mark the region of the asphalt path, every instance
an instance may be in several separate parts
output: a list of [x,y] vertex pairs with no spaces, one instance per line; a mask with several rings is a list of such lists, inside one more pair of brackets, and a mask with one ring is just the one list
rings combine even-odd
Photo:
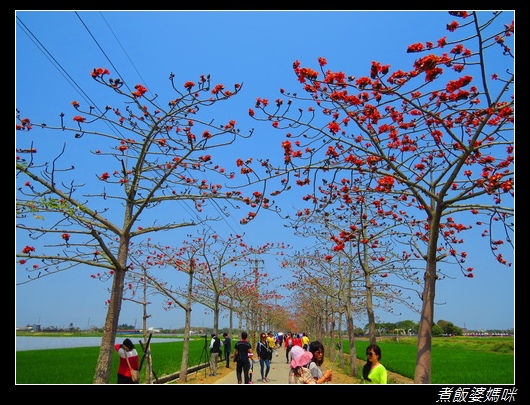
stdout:
[[[254,360],[252,378],[253,384],[269,385],[288,384],[288,376],[290,368],[290,364],[286,363],[285,349],[282,347],[275,350],[273,354],[270,370],[267,378],[271,381],[265,383],[261,381],[260,364],[258,360]],[[235,363],[231,363],[232,371],[214,382],[214,384],[233,384],[237,385],[237,378],[235,368],[236,367]]]

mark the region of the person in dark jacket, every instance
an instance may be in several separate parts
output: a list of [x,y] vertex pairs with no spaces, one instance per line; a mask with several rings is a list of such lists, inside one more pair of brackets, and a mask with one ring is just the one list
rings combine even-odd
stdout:
[[215,333],[211,333],[210,352],[210,376],[216,376],[217,372],[217,365],[220,352],[221,341],[220,340]]
[[256,351],[260,365],[261,381],[265,383],[271,381],[267,378],[270,370],[270,364],[272,357],[272,350],[269,346],[267,339],[268,336],[263,332],[260,336],[260,340],[257,344]]
[[241,339],[235,344],[234,348],[234,352],[233,359],[236,364],[236,373],[238,384],[244,383],[249,385],[250,379],[249,374],[250,366],[249,353],[252,353],[252,347],[248,340],[248,333],[244,331],[241,334]]
[[230,358],[231,348],[232,344],[230,336],[226,332],[222,334],[223,338],[223,344],[224,352],[226,363],[226,368],[230,368]]

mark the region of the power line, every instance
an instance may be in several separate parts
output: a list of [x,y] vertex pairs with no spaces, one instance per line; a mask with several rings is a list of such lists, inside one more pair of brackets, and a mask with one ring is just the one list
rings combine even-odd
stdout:
[[146,80],[145,80],[140,72],[130,57],[126,50],[123,46],[121,42],[114,32],[112,28],[105,18],[103,14],[100,11],[99,13],[110,31],[122,50],[126,56],[128,60],[140,78],[143,84],[144,82],[146,86],[150,90],[150,86],[148,85]]
[[44,45],[40,42],[26,25],[22,22],[17,15],[17,23],[30,39],[59,72],[65,79],[84,99],[88,104],[92,105],[96,105],[81,87],[77,83],[55,58],[50,53]]
[[[77,12],[74,12],[79,19],[86,30],[94,42],[108,61],[109,63],[119,76],[123,78],[124,77],[120,74],[118,69],[114,64],[110,58],[103,49],[90,30],[86,25],[82,19]],[[123,80],[122,80],[129,91],[132,92],[131,88],[128,86],[127,81]]]
[[[111,32],[114,38],[121,48],[132,66],[139,76],[143,83],[149,88],[146,81],[130,57],[126,50],[117,36],[110,25],[104,17],[100,11],[99,15],[100,14],[108,28]],[[90,30],[84,22],[77,12],[75,13],[91,37],[118,75],[123,77],[119,72],[118,68],[114,64],[103,48],[92,34]],[[218,213],[227,226],[231,229],[233,233],[236,233],[232,226],[228,222],[225,215],[222,211],[215,199],[211,199],[213,207]],[[188,207],[187,204],[183,204],[185,210],[192,216],[196,216],[195,213],[190,212],[191,208]],[[130,91],[130,89],[127,85],[125,80],[125,84]],[[180,201],[183,203],[185,201]]]
[[[60,62],[48,51],[45,45],[41,43],[26,25],[17,17],[17,23],[26,34],[52,64],[77,92],[91,105],[97,106],[88,95],[62,66]],[[119,72],[119,70],[105,51],[102,45],[97,40],[89,28],[78,13],[74,11],[79,20],[96,45],[119,76],[123,77]],[[126,50],[108,22],[100,11],[99,13],[118,44],[125,54],[127,59],[141,79],[144,84],[146,81],[130,57]],[[238,233],[228,221],[225,214],[215,199],[211,199],[213,209],[217,212],[228,228],[235,234],[239,233],[246,234],[234,220],[233,222],[232,213],[230,216],[233,223],[240,229]],[[183,209],[187,211],[192,216],[197,217],[196,213],[190,212],[193,210],[183,201],[180,202],[183,203]],[[125,80],[123,80],[126,87],[131,91]],[[99,107],[94,107],[100,111]],[[116,128],[112,127],[115,132]]]
[[[21,29],[25,32],[28,37],[37,47],[74,89],[85,101],[89,105],[93,106],[101,115],[103,112],[97,105],[90,97],[78,84],[71,76],[63,67],[59,61],[49,52],[45,45],[43,45],[25,24],[21,20],[17,15],[17,23]],[[123,137],[123,135],[116,128],[105,121],[105,124],[116,134],[118,134]]]

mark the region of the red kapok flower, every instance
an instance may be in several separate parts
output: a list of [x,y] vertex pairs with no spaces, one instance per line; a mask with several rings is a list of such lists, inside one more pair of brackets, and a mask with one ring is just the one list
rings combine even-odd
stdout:
[[31,246],[25,246],[22,251],[23,253],[28,254],[35,251],[35,248]]

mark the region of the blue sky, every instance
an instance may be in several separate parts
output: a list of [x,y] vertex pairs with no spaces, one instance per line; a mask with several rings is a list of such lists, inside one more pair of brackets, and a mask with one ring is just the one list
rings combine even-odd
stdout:
[[[118,11],[16,11],[16,108],[35,122],[52,122],[60,112],[72,112],[70,102],[74,100],[89,103],[86,98],[105,106],[104,95],[89,74],[93,68],[104,67],[124,78],[129,84],[142,83],[152,92],[164,97],[170,93],[168,75],[174,72],[177,83],[196,81],[201,74],[210,74],[214,83],[232,84],[243,83],[243,90],[231,103],[226,112],[236,119],[240,128],[255,129],[254,136],[236,153],[242,156],[281,154],[279,133],[272,133],[270,126],[262,127],[248,117],[248,108],[252,108],[257,97],[276,99],[281,88],[291,91],[301,90],[292,70],[293,61],[298,60],[304,65],[316,67],[318,57],[326,57],[330,69],[343,71],[356,76],[366,76],[373,59],[408,71],[415,59],[405,51],[409,44],[435,40],[446,35],[445,25],[454,19],[445,11]],[[474,279],[463,278],[455,268],[454,278],[447,278],[437,284],[435,320],[443,319],[470,329],[506,329],[514,327],[514,269],[498,265],[491,255],[482,253],[488,247],[472,238],[465,241],[469,256],[467,265],[476,269]],[[71,323],[82,328],[93,325],[102,326],[106,313],[107,285],[91,280],[91,269],[65,273],[16,287],[16,326],[39,323],[45,326],[65,326]],[[292,243],[300,249],[305,240],[293,238],[292,232],[266,213],[244,229],[233,217],[221,224],[227,232],[245,233],[249,244],[259,245],[268,241]],[[183,326],[183,314],[181,310],[166,311],[153,307],[149,326],[171,328]],[[126,301],[119,322],[141,326],[141,311]],[[193,312],[192,325],[211,327],[213,315],[199,308]],[[403,310],[400,316],[377,313],[381,321],[392,322],[408,319],[418,322],[420,315]],[[267,261],[268,271],[284,279],[288,277],[275,260]],[[46,146],[51,156],[63,142],[52,141]],[[16,235],[16,251],[28,243]],[[227,326],[227,319],[221,319],[221,326]],[[356,324],[362,326],[366,321],[361,318]]]

